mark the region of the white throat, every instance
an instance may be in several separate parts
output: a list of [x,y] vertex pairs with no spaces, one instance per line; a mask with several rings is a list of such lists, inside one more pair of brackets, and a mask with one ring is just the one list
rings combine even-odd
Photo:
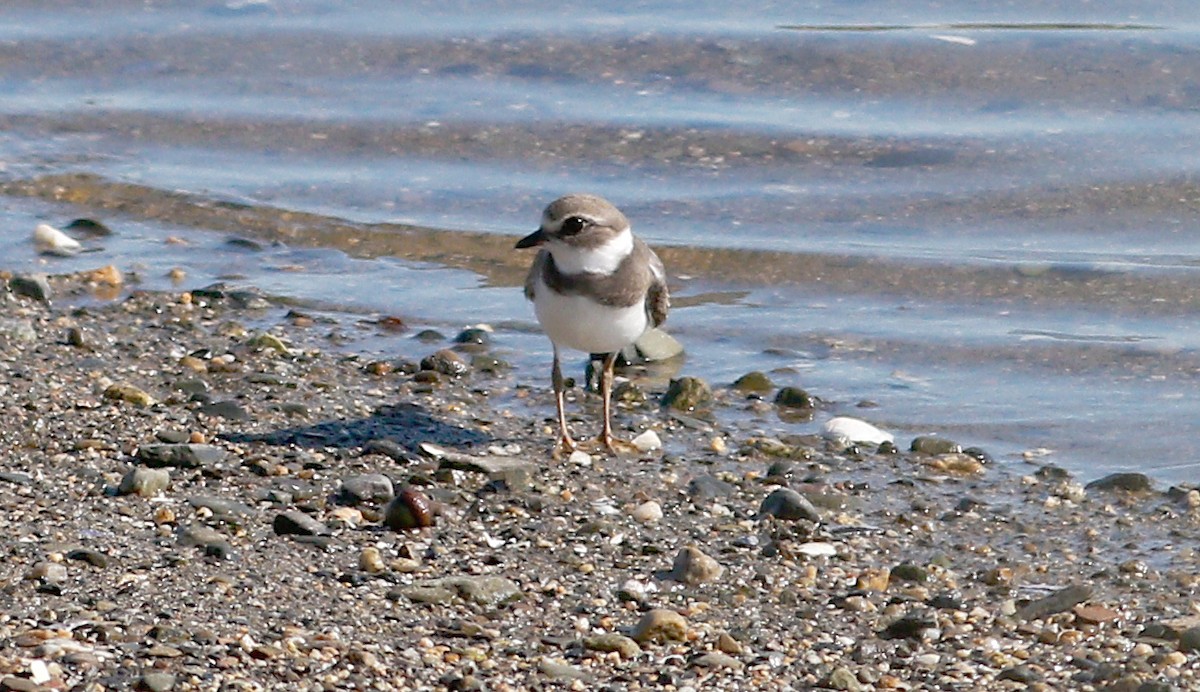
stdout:
[[556,240],[550,241],[547,246],[559,271],[565,274],[593,273],[598,274],[612,274],[633,250],[633,234],[626,230],[619,233],[600,246],[593,248],[581,248]]

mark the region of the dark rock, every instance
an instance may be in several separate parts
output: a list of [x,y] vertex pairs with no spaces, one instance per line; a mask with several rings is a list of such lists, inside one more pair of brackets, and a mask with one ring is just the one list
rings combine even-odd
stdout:
[[69,551],[65,556],[69,559],[81,561],[99,568],[105,568],[108,564],[108,557],[102,553],[94,550],[80,548]]
[[173,466],[188,468],[194,468],[207,466],[221,462],[227,457],[227,453],[223,448],[206,444],[168,444],[164,443],[144,445],[138,449],[137,458],[145,464],[152,467]]
[[233,523],[254,516],[255,510],[248,505],[237,501],[215,496],[195,496],[187,498],[189,505],[196,509],[205,508],[212,512],[214,519]]
[[1004,669],[997,676],[997,680],[1005,680],[1028,684],[1038,682],[1043,677],[1027,665],[1022,664]]
[[485,329],[479,328],[467,328],[462,331],[455,337],[454,342],[458,344],[485,346],[491,344],[491,333]]
[[680,411],[691,411],[703,406],[710,402],[712,398],[712,391],[706,382],[700,378],[685,376],[671,381],[667,391],[662,397],[662,406]]
[[902,581],[920,583],[926,582],[929,578],[928,570],[920,566],[910,563],[903,563],[891,568],[889,575],[889,580],[894,581]]
[[330,530],[325,525],[312,517],[300,511],[292,510],[278,513],[273,520],[273,530],[278,535],[319,536],[330,535]]
[[892,622],[881,634],[885,639],[921,639],[927,631],[936,627],[936,621],[929,615],[922,613],[912,613],[904,616]]
[[742,376],[735,380],[732,386],[737,390],[744,393],[764,394],[774,389],[775,385],[766,374],[758,371],[753,371]]
[[918,436],[912,440],[909,451],[931,455],[952,454],[961,452],[961,446],[952,440],[933,436]]
[[1107,491],[1116,490],[1130,492],[1149,492],[1153,490],[1153,482],[1146,474],[1134,472],[1122,472],[1111,474],[1091,482],[1084,487],[1089,490]]
[[8,281],[8,288],[12,293],[42,302],[49,302],[52,294],[47,275],[40,274],[16,275]]
[[113,231],[103,223],[89,218],[78,218],[73,220],[62,229],[67,230],[86,235],[96,237],[105,237],[113,235]]
[[771,516],[786,521],[805,520],[815,522],[820,522],[820,514],[814,505],[798,492],[789,488],[779,488],[765,498],[759,508],[758,517]]
[[779,406],[792,409],[811,409],[815,406],[814,401],[808,392],[799,388],[790,386],[781,388],[775,398],[774,403]]
[[1200,651],[1200,627],[1192,627],[1182,632],[1179,637],[1179,642],[1178,646],[1180,651],[1187,652]]

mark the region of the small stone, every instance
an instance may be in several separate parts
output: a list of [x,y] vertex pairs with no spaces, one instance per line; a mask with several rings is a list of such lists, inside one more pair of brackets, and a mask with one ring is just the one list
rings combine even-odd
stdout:
[[840,416],[829,419],[822,427],[823,434],[826,438],[835,439],[843,439],[853,443],[877,445],[887,442],[894,442],[894,436],[865,421],[850,417]]
[[135,684],[135,689],[150,692],[168,692],[174,688],[176,680],[175,675],[169,673],[157,672],[143,674]]
[[796,387],[787,386],[780,389],[775,398],[774,403],[779,406],[794,409],[810,409],[814,408],[814,401],[807,391]]
[[408,487],[400,492],[385,508],[384,524],[394,531],[404,531],[429,527],[434,524],[434,513],[432,504],[427,496],[414,488]]
[[590,454],[581,450],[574,450],[568,458],[568,463],[572,464],[572,465],[586,468],[592,466],[592,459]]
[[174,466],[186,468],[195,468],[209,466],[223,461],[227,456],[227,452],[220,447],[204,444],[170,444],[164,443],[143,445],[138,448],[137,457],[141,462],[151,467]]
[[744,664],[740,661],[726,653],[719,651],[711,651],[697,657],[690,661],[689,667],[698,667],[716,669],[728,669],[739,670],[743,668]]
[[67,559],[85,562],[95,567],[104,568],[108,566],[108,558],[105,554],[95,550],[80,548],[69,551],[66,555]]
[[912,440],[910,447],[910,451],[929,455],[954,454],[961,453],[962,449],[960,445],[952,440],[933,436],[918,436]]
[[201,406],[198,411],[207,416],[223,418],[229,420],[243,421],[250,420],[252,417],[248,409],[244,406],[234,401],[227,400],[208,403]]
[[809,541],[801,544],[795,548],[795,552],[810,557],[832,557],[837,555],[837,547],[831,543],[820,541]]
[[170,486],[170,472],[166,469],[142,467],[137,467],[126,473],[119,484],[118,493],[122,495],[136,494],[140,497],[147,498],[152,497],[165,490]]
[[65,565],[58,562],[44,561],[35,564],[26,577],[32,580],[41,580],[50,584],[58,584],[64,582],[68,576],[68,571]]
[[735,486],[712,475],[704,475],[693,478],[688,482],[687,491],[688,496],[694,501],[701,501],[727,497],[737,491]]
[[652,430],[646,430],[633,438],[632,443],[639,452],[645,453],[661,449],[663,444],[656,432]]
[[948,453],[931,457],[923,462],[925,467],[935,472],[959,475],[976,475],[982,473],[985,469],[985,465],[976,457],[962,453]]
[[258,350],[269,350],[286,355],[291,353],[291,349],[279,337],[267,332],[262,332],[251,338],[247,343],[250,348]]
[[733,637],[727,633],[724,632],[719,635],[716,646],[717,650],[721,651],[727,654],[734,655],[740,655],[744,653],[744,646]]
[[584,637],[582,643],[585,649],[607,653],[616,652],[625,660],[630,660],[636,658],[642,650],[638,643],[629,637],[615,632],[611,632],[592,636]]
[[590,676],[583,671],[562,661],[557,661],[546,658],[539,659],[538,667],[539,671],[550,679],[563,681],[570,680],[587,680]]
[[39,253],[44,254],[65,257],[77,255],[82,249],[82,245],[62,231],[48,224],[43,223],[37,225],[33,233],[33,240],[35,247]]
[[359,567],[364,571],[371,573],[378,573],[382,572],[386,569],[386,565],[378,548],[369,546],[360,553],[359,560]]
[[633,344],[635,350],[642,359],[648,362],[663,361],[682,355],[684,351],[683,345],[676,339],[660,328],[652,328],[645,331]]
[[650,500],[638,505],[631,510],[630,516],[640,523],[646,524],[655,522],[662,519],[664,515],[660,504],[656,501]]
[[39,274],[18,275],[11,278],[8,282],[8,289],[16,295],[27,297],[40,302],[48,303],[52,293],[47,274],[37,273]]
[[491,333],[486,329],[475,327],[462,330],[454,339],[455,343],[466,345],[485,346],[491,344]]
[[1092,594],[1092,589],[1084,585],[1071,585],[1042,598],[1031,601],[1020,608],[1016,614],[1018,618],[1025,620],[1033,620],[1069,610],[1076,605],[1089,599]]
[[1079,604],[1072,610],[1079,621],[1090,624],[1100,624],[1114,620],[1119,617],[1119,612],[1113,609],[1099,605],[1089,605]]
[[37,341],[38,337],[32,321],[27,319],[5,318],[0,318],[0,338],[12,342],[16,342],[33,343]]
[[1134,493],[1149,492],[1153,490],[1153,482],[1146,474],[1133,472],[1125,472],[1123,473],[1114,473],[1088,483],[1085,487],[1089,490],[1108,491],[1117,490]]
[[296,510],[289,510],[276,515],[272,524],[274,532],[278,535],[322,536],[331,534],[329,529],[319,521],[304,513]]
[[109,265],[92,270],[85,273],[84,277],[87,282],[100,285],[114,287],[118,287],[124,285],[124,277],[121,271],[114,265]]
[[497,576],[460,576],[435,579],[415,584],[408,589],[421,589],[434,592],[443,591],[470,603],[482,606],[496,606],[513,602],[521,597],[520,588],[509,579]]
[[700,378],[685,376],[671,381],[667,391],[662,397],[662,406],[680,411],[692,411],[710,402],[712,398],[712,393],[708,384]]
[[1022,664],[1004,669],[997,676],[997,680],[1004,680],[1027,684],[1038,682],[1041,678],[1034,670],[1027,665]]
[[339,496],[341,502],[348,505],[373,504],[383,504],[389,502],[394,496],[394,489],[391,480],[383,474],[361,474],[343,478]]
[[686,619],[676,611],[667,609],[654,609],[646,612],[634,628],[631,636],[636,642],[643,644],[653,642],[680,641],[686,640],[688,629],[688,624]]
[[719,579],[725,569],[713,558],[707,555],[694,546],[686,546],[676,555],[670,575],[671,579],[693,586]]
[[849,692],[858,692],[865,689],[853,672],[843,666],[835,669],[830,673],[825,686],[831,689]]
[[909,563],[903,563],[891,568],[889,576],[889,581],[902,581],[918,583],[922,583],[928,580],[929,576],[928,571],[923,567]]
[[439,469],[459,470],[486,474],[490,480],[501,480],[509,490],[520,490],[528,486],[533,475],[538,469],[531,461],[509,457],[491,455],[487,456],[475,456],[447,451],[439,458]]
[[125,383],[117,383],[109,386],[104,392],[104,397],[107,399],[121,401],[140,407],[146,407],[154,405],[156,401],[150,394],[132,385]]
[[732,387],[738,391],[749,394],[764,394],[774,389],[775,385],[767,375],[759,371],[752,371],[740,377],[734,381]]
[[863,591],[873,591],[882,592],[887,590],[890,582],[890,570],[878,568],[869,568],[860,573],[856,581],[856,589]]
[[431,371],[453,377],[461,376],[469,370],[469,366],[460,355],[448,349],[442,349],[424,358],[420,363],[420,370],[425,371]]
[[1180,633],[1178,646],[1180,651],[1185,652],[1189,652],[1200,651],[1200,627],[1192,627]]
[[815,522],[820,521],[820,514],[814,505],[799,493],[789,488],[779,488],[766,497],[761,504],[757,515],[760,519],[766,516],[772,516],[778,519],[788,521],[805,520]]

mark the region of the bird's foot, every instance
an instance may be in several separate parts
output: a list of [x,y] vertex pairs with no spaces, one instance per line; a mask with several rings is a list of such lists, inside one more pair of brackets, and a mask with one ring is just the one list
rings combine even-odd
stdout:
[[558,459],[568,456],[578,448],[578,444],[567,434],[563,434],[559,438],[556,443],[552,454],[553,458]]
[[619,455],[623,453],[634,453],[638,449],[629,441],[615,437],[608,433],[602,433],[596,440],[596,444],[610,453],[614,455]]

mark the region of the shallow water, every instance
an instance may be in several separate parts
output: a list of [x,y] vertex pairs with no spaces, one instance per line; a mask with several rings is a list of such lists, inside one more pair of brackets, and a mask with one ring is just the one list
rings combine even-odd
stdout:
[[[857,414],[900,434],[940,433],[1012,460],[1031,449],[1090,478],[1115,469],[1147,469],[1166,480],[1196,480],[1200,407],[1191,395],[1200,370],[1197,136],[1200,131],[1200,23],[1191,3],[1108,2],[1081,10],[1077,2],[871,2],[763,4],[753,11],[717,3],[641,5],[634,13],[604,4],[531,3],[501,11],[451,3],[177,2],[44,3],[18,0],[0,10],[0,177],[3,269],[56,271],[108,263],[134,268],[145,286],[166,288],[168,268],[186,268],[185,289],[230,277],[323,310],[394,315],[449,331],[481,320],[501,326],[497,345],[531,378],[541,378],[550,352],[517,288],[527,256],[510,250],[513,239],[532,229],[545,202],[566,191],[588,189],[616,201],[668,263],[677,300],[669,325],[690,351],[684,371],[722,384],[751,369],[773,370],[778,382],[803,386],[831,404],[824,415]],[[119,232],[70,260],[36,258],[27,238],[38,221],[63,224],[78,215],[102,219]],[[404,337],[375,337],[361,347],[408,354],[428,347]],[[231,234],[279,242],[253,253],[225,244]],[[774,432],[813,429],[777,423]]]

